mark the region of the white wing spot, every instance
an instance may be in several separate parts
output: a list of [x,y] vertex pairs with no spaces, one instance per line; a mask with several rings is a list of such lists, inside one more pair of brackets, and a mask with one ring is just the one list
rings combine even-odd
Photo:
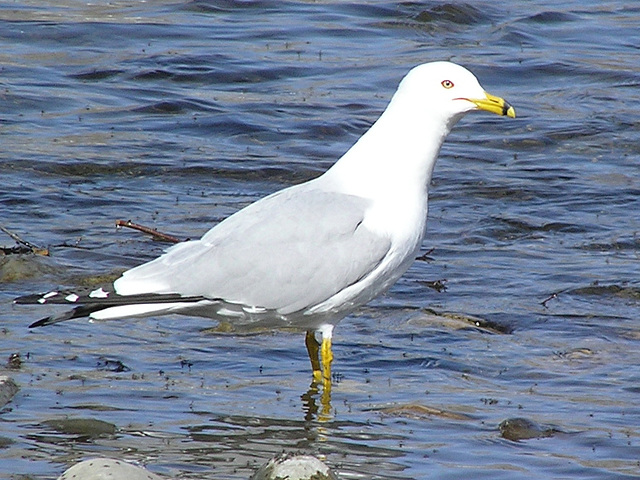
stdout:
[[100,287],[100,288],[91,292],[88,296],[91,298],[107,298],[109,294],[108,292],[104,291],[102,287]]
[[268,310],[267,309],[263,307],[251,306],[243,306],[242,309],[246,312],[250,314],[257,314],[264,313]]
[[72,293],[68,295],[64,298],[69,302],[76,302],[80,297],[76,294]]
[[240,318],[245,316],[242,312],[223,307],[218,310],[217,311],[218,314],[223,316],[235,318]]
[[45,300],[54,296],[58,295],[58,292],[54,291],[52,291],[42,296],[42,300]]

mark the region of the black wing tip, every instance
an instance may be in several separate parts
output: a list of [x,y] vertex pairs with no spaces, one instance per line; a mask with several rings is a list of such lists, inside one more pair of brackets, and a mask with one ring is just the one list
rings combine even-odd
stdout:
[[81,305],[57,315],[46,317],[30,324],[28,328],[35,328],[54,324],[69,320],[88,317],[93,313],[109,307],[109,305]]
[[53,290],[45,293],[31,294],[20,296],[13,300],[13,304],[38,304],[79,305],[91,303],[109,303],[109,301],[118,301],[113,299],[118,297],[111,288],[102,286],[97,288],[91,288],[85,287],[78,289],[68,290],[64,289],[60,290]]
[[68,320],[83,317],[88,315],[92,312],[87,313],[80,307],[67,311],[58,315],[55,315],[43,318],[29,325],[28,328],[30,329],[54,324]]
[[31,329],[46,326],[77,318],[90,317],[92,313],[117,306],[141,304],[156,304],[179,301],[187,303],[196,303],[207,299],[201,296],[183,296],[179,294],[143,294],[125,297],[115,295],[110,296],[100,288],[99,290],[94,290],[94,296],[81,297],[74,293],[60,292],[51,292],[46,294],[26,295],[14,299],[13,304],[39,304],[70,305],[77,304],[74,308],[58,315],[46,317],[32,323],[27,327]]
[[26,295],[15,298],[13,301],[14,304],[33,304],[42,303],[38,301],[42,298],[43,294],[32,294],[30,295]]
[[54,323],[51,317],[47,317],[34,322],[27,327],[30,329],[48,325]]

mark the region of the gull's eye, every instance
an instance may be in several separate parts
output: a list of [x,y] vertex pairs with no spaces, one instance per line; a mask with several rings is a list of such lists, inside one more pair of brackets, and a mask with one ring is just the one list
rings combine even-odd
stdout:
[[443,80],[441,83],[441,84],[445,89],[449,89],[453,87],[454,85],[455,84],[451,81],[449,80]]

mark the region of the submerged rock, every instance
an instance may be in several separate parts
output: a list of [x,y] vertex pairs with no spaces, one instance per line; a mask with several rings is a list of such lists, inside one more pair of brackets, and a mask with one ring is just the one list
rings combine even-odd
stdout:
[[308,455],[299,455],[283,454],[271,459],[256,472],[251,478],[251,480],[279,480],[283,479],[290,480],[338,480],[338,478],[325,464],[315,457]]
[[7,404],[12,398],[19,390],[19,388],[12,378],[8,377],[9,376],[0,375],[0,408]]
[[500,423],[499,428],[503,438],[513,441],[527,440],[528,439],[550,437],[557,433],[556,429],[549,427],[544,427],[526,418],[510,418],[512,419],[507,419]]
[[120,460],[105,458],[97,458],[83,461],[67,469],[57,480],[165,480],[164,478],[152,473],[145,469]]
[[117,427],[113,424],[100,420],[89,418],[66,418],[60,419],[45,420],[42,424],[62,434],[80,435],[92,438],[107,435],[113,435],[117,433]]
[[416,403],[412,403],[410,404],[403,404],[382,408],[376,410],[385,414],[397,416],[401,416],[418,419],[430,417],[438,417],[447,419],[464,421],[471,420],[472,417],[463,413],[448,411]]

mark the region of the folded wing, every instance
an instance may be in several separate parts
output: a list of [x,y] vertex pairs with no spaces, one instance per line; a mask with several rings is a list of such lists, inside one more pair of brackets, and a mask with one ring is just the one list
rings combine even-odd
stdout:
[[202,297],[277,311],[284,315],[314,306],[360,280],[374,270],[389,252],[390,241],[374,234],[362,225],[368,206],[368,201],[354,196],[308,188],[309,183],[281,191],[251,205],[220,223],[198,240],[177,244],[157,259],[126,272],[114,285],[119,295],[160,294],[178,294],[189,297]]

